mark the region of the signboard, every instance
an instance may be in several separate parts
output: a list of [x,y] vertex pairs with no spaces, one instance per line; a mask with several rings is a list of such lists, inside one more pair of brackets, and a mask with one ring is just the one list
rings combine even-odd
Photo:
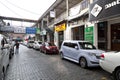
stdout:
[[89,21],[99,21],[97,20],[107,19],[120,16],[120,0],[99,0],[95,1],[95,2],[91,4],[89,9],[90,9],[89,17]]
[[55,28],[55,31],[59,32],[60,31],[64,31],[66,28],[66,24],[64,23],[59,25],[58,24]]
[[85,30],[85,40],[90,42],[93,43],[94,43],[93,36],[94,38],[93,33],[93,26],[89,27],[86,27]]
[[0,31],[7,32],[14,32],[14,27],[10,26],[3,26],[5,27],[0,27]]
[[50,11],[50,16],[51,18],[55,18],[55,11]]
[[36,34],[40,34],[40,28],[36,28]]
[[26,34],[36,34],[36,28],[32,27],[26,27]]
[[14,27],[14,33],[26,33],[25,28],[20,27],[16,27],[15,29]]

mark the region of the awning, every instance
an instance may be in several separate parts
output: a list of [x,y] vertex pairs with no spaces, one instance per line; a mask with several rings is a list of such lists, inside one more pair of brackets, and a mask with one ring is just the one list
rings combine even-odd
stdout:
[[69,16],[67,20],[69,21],[83,16],[89,14],[88,12],[88,8],[86,9],[79,14],[74,16]]

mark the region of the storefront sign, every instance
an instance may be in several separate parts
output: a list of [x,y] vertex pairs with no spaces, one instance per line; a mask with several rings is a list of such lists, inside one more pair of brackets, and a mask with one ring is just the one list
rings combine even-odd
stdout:
[[105,9],[107,9],[115,6],[120,4],[120,0],[115,0],[117,1],[114,1],[105,5]]
[[86,27],[85,30],[85,40],[90,42],[93,43],[94,43],[93,36],[93,26],[89,27]]
[[55,30],[56,32],[63,31],[66,29],[66,24],[64,22],[63,24],[57,25],[55,28]]
[[36,28],[36,34],[40,34],[40,28]]
[[89,20],[90,21],[96,21],[104,19],[108,19],[120,16],[120,0],[97,0],[97,1],[91,4],[90,7]]

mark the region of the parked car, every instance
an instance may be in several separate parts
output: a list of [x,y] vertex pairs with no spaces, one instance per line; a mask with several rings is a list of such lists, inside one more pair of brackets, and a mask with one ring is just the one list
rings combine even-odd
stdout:
[[10,46],[9,43],[7,41],[6,37],[4,35],[0,34],[0,80],[4,80],[5,75],[7,70],[8,64],[9,66],[9,61],[10,49],[9,50]]
[[14,48],[15,42],[16,41],[12,40],[9,42],[10,46],[10,54],[9,58],[11,59],[13,57],[14,53]]
[[34,40],[29,40],[27,43],[27,47],[32,48],[33,48],[33,46]]
[[23,41],[23,45],[27,46],[27,41],[25,41],[27,40]]
[[96,48],[94,45],[87,41],[74,40],[71,40],[67,41],[63,41],[62,45],[61,46],[60,52],[62,60],[64,58],[80,64],[81,67],[83,68],[92,67],[99,66],[99,64],[100,54],[104,52],[104,51],[97,49]]
[[57,45],[56,47],[55,44],[48,42],[46,42],[41,45],[43,46],[40,46],[40,52],[44,52],[46,54],[58,54],[59,53],[59,49],[58,51]]
[[40,49],[40,46],[42,46],[42,41],[34,41],[33,46],[34,49]]
[[113,74],[115,80],[120,80],[120,52],[111,51],[113,52],[108,52],[101,54],[100,65],[102,68],[108,72],[111,72],[109,73]]

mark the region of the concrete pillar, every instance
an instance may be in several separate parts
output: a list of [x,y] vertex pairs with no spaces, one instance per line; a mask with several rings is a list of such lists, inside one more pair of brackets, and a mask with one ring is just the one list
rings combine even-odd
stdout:
[[[42,32],[44,28],[43,29],[44,25],[43,18],[41,21],[41,26]],[[44,42],[44,35],[42,35],[42,42]]]
[[94,44],[98,49],[98,30],[97,23],[95,23],[94,26]]

